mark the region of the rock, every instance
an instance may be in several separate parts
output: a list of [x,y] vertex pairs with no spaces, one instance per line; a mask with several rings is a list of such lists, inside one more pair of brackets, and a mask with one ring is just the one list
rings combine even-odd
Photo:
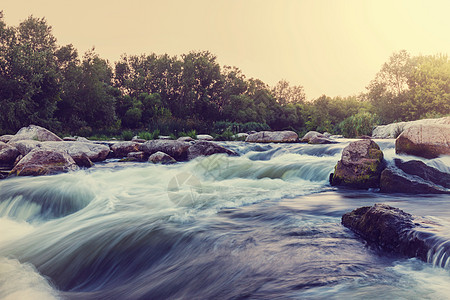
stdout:
[[158,139],[163,140],[173,140],[171,136],[158,136]]
[[74,137],[65,137],[64,136],[63,141],[75,141],[78,140]]
[[333,135],[332,134],[328,132],[324,132],[323,135],[328,138],[329,138]]
[[233,151],[219,145],[213,142],[205,141],[197,141],[196,143],[189,147],[188,152],[188,159],[190,160],[200,156],[210,156],[210,155],[222,153],[234,156],[237,156],[237,153]]
[[21,155],[25,156],[26,155],[34,149],[36,148],[40,148],[42,145],[42,143],[38,141],[32,140],[20,140],[22,141],[8,142],[8,145],[10,145],[18,149]]
[[381,172],[383,168],[383,153],[375,142],[371,140],[359,140],[350,143],[347,147],[344,148],[341,159],[337,164],[333,175],[330,182],[333,186],[345,186],[363,189],[379,187]]
[[80,167],[87,168],[94,166],[94,164],[90,159],[86,153],[81,153],[81,155],[80,155],[71,156],[74,160],[76,164]]
[[139,151],[137,152],[132,152],[128,153],[127,158],[130,161],[142,161],[140,162],[146,161],[148,160],[148,156],[145,152]]
[[147,141],[144,139],[138,138],[134,138],[130,141],[138,143],[143,143]]
[[377,126],[372,132],[372,137],[377,138],[396,138],[405,130],[413,126],[422,125],[448,124],[450,124],[450,117],[442,117],[444,118],[430,119],[426,119],[418,120],[407,122],[401,122],[384,125]]
[[7,143],[9,142],[14,135],[4,135],[0,136],[0,142]]
[[178,141],[185,142],[191,142],[195,141],[192,137],[186,136],[182,137],[181,137],[177,139]]
[[318,136],[311,138],[308,143],[311,144],[332,144],[337,143],[337,142],[330,139],[326,137],[321,137]]
[[49,175],[58,173],[63,172],[73,171],[78,169],[78,167],[73,159],[66,152],[62,151],[56,151],[45,149],[34,149],[20,160],[20,162],[14,167],[10,173],[10,176],[26,176]]
[[13,166],[16,166],[24,156],[25,155],[19,154],[21,155],[18,155],[15,161]]
[[43,149],[47,149],[57,151],[64,151],[68,153],[75,161],[80,161],[84,160],[82,156],[86,154],[89,159],[93,162],[97,162],[105,160],[110,152],[110,148],[108,146],[99,144],[92,143],[78,142],[72,142],[69,141],[65,142],[42,142],[40,146]]
[[42,127],[34,125],[29,125],[28,127],[24,127],[19,130],[10,140],[9,142],[13,142],[23,140],[47,141],[62,141],[62,139],[57,136],[57,135]]
[[330,138],[335,139],[340,139],[344,138],[343,135],[331,135]]
[[399,209],[383,204],[376,204],[371,207],[365,207],[359,208],[349,213],[344,214],[342,218],[342,224],[357,233],[371,245],[378,247],[388,252],[400,254],[409,257],[416,257],[427,262],[427,254],[431,247],[426,241],[430,234],[420,233],[415,229],[420,227],[420,221],[415,219],[412,215],[406,213]]
[[144,143],[140,145],[139,150],[144,152],[150,155],[155,153],[159,151],[163,152],[171,156],[178,161],[187,160],[188,152],[188,148],[190,147],[190,143],[172,140],[152,140]]
[[20,154],[19,150],[15,147],[9,144],[3,143],[5,142],[0,142],[0,166],[12,166],[19,155]]
[[435,158],[441,155],[450,155],[450,125],[443,125],[435,124],[433,125],[419,125],[413,126],[404,131],[396,140],[395,145],[396,153],[399,154],[403,153],[428,158]]
[[251,134],[247,137],[245,141],[247,142],[262,143],[288,143],[297,142],[298,140],[298,136],[295,132],[291,131],[263,131],[252,134]]
[[391,166],[382,171],[380,182],[380,191],[388,193],[430,194],[428,193],[437,194],[450,194],[450,174],[444,173],[432,167],[428,166],[424,162],[413,160],[414,161],[403,162],[399,159],[394,159],[395,167]]
[[199,140],[211,141],[215,139],[210,135],[204,134],[199,134],[201,135],[198,135],[195,137]]
[[85,143],[89,142],[90,144],[91,141],[84,137],[78,137],[77,136],[76,141],[81,142],[87,142]]
[[233,136],[233,138],[239,140],[244,140],[244,142],[249,135],[248,133],[237,133],[237,134]]
[[326,136],[316,131],[308,131],[310,132],[306,133],[300,141],[301,142],[309,143],[311,139],[319,137],[320,138],[327,138]]
[[171,164],[176,163],[176,161],[173,157],[163,152],[159,151],[151,155],[150,156],[148,160],[150,162],[157,164]]
[[131,141],[125,141],[121,142],[117,142],[111,146],[112,153],[113,151],[113,156],[118,158],[125,157],[131,152],[138,152],[139,150],[139,143]]

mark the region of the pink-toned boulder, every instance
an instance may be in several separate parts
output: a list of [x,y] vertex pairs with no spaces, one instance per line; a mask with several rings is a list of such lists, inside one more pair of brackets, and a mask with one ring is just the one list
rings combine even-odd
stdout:
[[24,127],[19,130],[9,141],[9,142],[13,142],[23,140],[48,141],[62,141],[62,139],[57,136],[57,135],[46,129],[42,127],[35,125],[29,125],[28,127]]
[[61,151],[57,151],[42,149],[34,149],[20,160],[10,173],[10,176],[26,176],[49,175],[55,174],[63,172],[74,171],[79,169],[72,157],[65,152]]
[[396,140],[395,147],[397,154],[406,154],[418,156],[426,158],[435,158],[441,155],[450,155],[450,125],[446,124],[431,124],[427,125],[419,125],[413,126],[404,131]]

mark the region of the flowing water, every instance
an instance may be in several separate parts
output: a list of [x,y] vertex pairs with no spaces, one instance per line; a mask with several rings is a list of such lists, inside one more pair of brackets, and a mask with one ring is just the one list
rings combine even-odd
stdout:
[[[328,185],[328,178],[349,139],[337,144],[329,145],[225,143],[228,147],[240,153],[239,158],[217,155],[168,166],[108,161],[88,170],[52,176],[12,178],[0,181],[0,299],[256,299],[445,299],[450,297],[450,269],[446,243],[437,242],[428,263],[387,254],[366,246],[363,240],[340,224],[341,215],[358,207],[383,202],[417,215],[428,217],[437,224],[440,236],[450,236],[450,202],[447,195],[387,195],[374,191],[339,190]],[[378,141],[389,164],[396,157],[392,140]],[[450,173],[450,157],[425,161],[442,171]]]

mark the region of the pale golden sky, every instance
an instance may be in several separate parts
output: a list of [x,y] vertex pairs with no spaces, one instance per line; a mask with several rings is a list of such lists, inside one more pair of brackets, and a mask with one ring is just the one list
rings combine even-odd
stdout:
[[0,9],[4,11],[5,19],[8,25],[16,25],[30,15],[47,18],[60,45],[71,43],[82,53],[94,46],[100,56],[114,62],[124,53],[133,54],[151,53],[177,55],[194,50],[208,50],[217,55],[220,65],[238,66],[247,77],[257,78],[271,85],[282,79],[288,80],[291,84],[304,86],[308,100],[324,94],[331,96],[347,96],[365,91],[365,87],[393,52],[404,49],[413,55],[424,54],[450,53],[450,0],[408,0],[402,1],[386,0],[177,0],[124,1],[108,0],[73,1],[59,0],[3,0]]

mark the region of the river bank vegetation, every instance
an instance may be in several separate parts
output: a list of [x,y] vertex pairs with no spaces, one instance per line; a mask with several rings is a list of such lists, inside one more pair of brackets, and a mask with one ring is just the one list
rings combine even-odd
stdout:
[[273,87],[256,78],[248,78],[236,67],[220,66],[215,55],[207,51],[194,51],[176,56],[154,53],[138,55],[124,54],[119,61],[112,63],[102,58],[92,49],[81,56],[72,45],[58,45],[51,27],[44,18],[30,17],[17,26],[7,26],[0,11],[0,134],[14,133],[23,126],[34,124],[48,128],[62,135],[76,135],[101,138],[116,137],[169,135],[180,136],[206,132],[229,140],[234,133],[257,130],[293,130],[301,134],[313,130],[352,137],[370,133],[375,125],[433,117],[450,115],[450,62],[446,54],[412,56],[404,50],[392,54],[367,87],[367,91],[359,95],[332,98],[325,95],[315,99],[307,100],[303,87],[281,80]]

